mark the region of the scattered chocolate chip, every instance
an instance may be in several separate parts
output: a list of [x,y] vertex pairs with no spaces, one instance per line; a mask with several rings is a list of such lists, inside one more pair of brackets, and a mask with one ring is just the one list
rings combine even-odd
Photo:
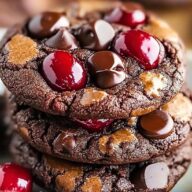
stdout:
[[96,83],[100,88],[109,88],[114,86],[120,83],[124,80],[126,76],[125,69],[123,63],[121,59],[118,55],[113,52],[109,51],[99,51],[101,52],[97,52],[91,56],[88,60],[91,70],[94,74]]
[[58,31],[60,27],[68,27],[69,25],[69,21],[63,13],[51,12],[45,12],[35,16],[29,21],[28,25],[28,29],[31,35],[35,36],[33,37],[41,38],[48,37],[52,35]]
[[166,189],[168,182],[169,172],[170,174],[169,167],[163,162],[159,162],[157,163],[151,164],[143,167],[141,168],[135,168],[137,169],[133,171],[130,180],[131,178],[131,181],[135,186],[138,190],[144,190],[157,191],[161,190]]
[[139,122],[140,126],[139,127],[142,134],[149,138],[156,139],[163,139],[169,136],[173,131],[173,127],[174,125],[173,120],[170,115],[166,112],[160,110],[156,110],[156,111],[150,113],[146,115],[140,117],[140,121]]
[[53,36],[48,39],[45,43],[47,46],[57,49],[64,50],[74,49],[78,47],[78,44],[75,38],[66,28],[63,28],[61,29]]
[[90,24],[85,24],[74,30],[74,34],[80,43],[80,45],[84,48],[95,50],[102,50],[107,48],[113,39],[115,35],[115,32],[112,26],[107,22],[103,20],[98,20]]
[[54,140],[53,145],[54,149],[58,150],[55,152],[59,152],[68,151],[66,152],[71,153],[74,148],[76,145],[76,143],[74,137],[67,135],[66,134],[66,133],[62,134],[61,134]]

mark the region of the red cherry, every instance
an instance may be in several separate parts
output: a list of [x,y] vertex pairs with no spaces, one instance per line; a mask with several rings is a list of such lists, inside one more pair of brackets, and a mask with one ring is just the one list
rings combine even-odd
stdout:
[[65,91],[78,90],[84,87],[85,87],[87,77],[85,69],[83,67],[79,61],[75,58],[70,53],[61,51],[56,51],[56,52],[49,54],[44,60],[42,70],[43,70],[43,74],[45,78],[48,83],[54,90],[61,91]]
[[85,121],[76,119],[74,121],[84,128],[90,131],[95,132],[99,131],[103,128],[109,126],[113,121],[114,120],[104,119],[93,119],[83,120]]
[[133,57],[139,61],[144,67],[146,69],[153,69],[158,67],[158,65],[162,60],[164,55],[164,51],[163,47],[159,41],[157,40],[152,36],[145,32],[138,30],[129,30],[129,31],[122,33],[115,39],[114,48],[116,52],[124,56],[128,56]]
[[109,14],[105,16],[105,20],[111,23],[115,23],[120,24],[134,28],[140,24],[144,24],[146,20],[146,16],[144,12],[141,10],[133,10],[131,11],[119,8],[114,8]]
[[26,169],[15,164],[11,163],[6,163],[2,165],[0,165],[0,191],[19,192],[31,192],[32,190],[32,177],[29,171]]

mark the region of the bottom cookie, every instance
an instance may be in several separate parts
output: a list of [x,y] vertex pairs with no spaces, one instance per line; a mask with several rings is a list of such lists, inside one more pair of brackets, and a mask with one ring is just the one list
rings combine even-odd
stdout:
[[134,164],[109,166],[101,165],[97,165],[79,164],[59,159],[40,153],[31,147],[22,139],[16,135],[13,139],[11,146],[11,151],[13,155],[15,162],[27,168],[31,169],[35,179],[46,187],[52,191],[63,192],[135,192],[140,191],[144,192],[159,191],[170,191],[186,171],[191,161],[192,150],[190,141],[177,150],[160,157],[145,162]]

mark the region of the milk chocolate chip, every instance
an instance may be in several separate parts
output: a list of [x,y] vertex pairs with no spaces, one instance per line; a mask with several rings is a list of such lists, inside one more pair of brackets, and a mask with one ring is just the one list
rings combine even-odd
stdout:
[[76,142],[74,137],[66,134],[67,133],[63,133],[62,135],[62,133],[54,140],[53,145],[53,150],[57,152],[61,152],[65,151],[69,153],[72,153],[72,151],[76,145]]
[[157,163],[152,164],[142,167],[144,168],[136,168],[136,170],[134,170],[131,176],[131,181],[135,186],[136,189],[144,191],[144,190],[157,191],[165,189],[167,187],[169,174],[169,167],[163,162],[159,162]]
[[101,52],[97,52],[91,56],[88,60],[89,65],[91,70],[94,75],[96,84],[101,88],[109,88],[114,86],[122,82],[126,77],[125,69],[123,63],[121,59],[116,53],[109,51],[99,51]]
[[52,35],[58,31],[61,27],[68,27],[69,25],[69,21],[63,13],[51,12],[45,12],[35,16],[29,21],[28,25],[28,29],[31,35],[32,35],[37,38],[41,38],[48,37]]
[[146,115],[140,117],[139,125],[140,131],[142,134],[149,138],[154,139],[163,139],[169,136],[173,131],[174,123],[171,117],[167,112],[159,110],[154,111]]
[[48,46],[52,48],[63,50],[65,50],[74,49],[78,47],[78,44],[75,38],[66,28],[63,28],[61,29],[53,36],[48,39],[48,40],[44,43]]
[[113,39],[115,35],[115,32],[112,26],[107,22],[103,20],[98,20],[93,23],[83,25],[77,29],[74,30],[74,34],[82,47],[83,48],[91,49],[94,50],[102,50],[107,48]]

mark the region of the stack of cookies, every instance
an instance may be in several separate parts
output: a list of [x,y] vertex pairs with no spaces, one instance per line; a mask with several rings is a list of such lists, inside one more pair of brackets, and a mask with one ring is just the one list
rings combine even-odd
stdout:
[[[12,108],[12,116],[16,131],[12,139],[11,150],[15,162],[31,171],[35,182],[51,191],[64,192],[105,192],[170,191],[186,171],[191,161],[191,141],[190,134],[192,111],[192,106],[188,91],[182,88],[185,76],[183,58],[183,45],[177,34],[163,21],[139,6],[128,3],[126,7],[122,6],[86,13],[82,15],[72,11],[65,13],[48,12],[37,15],[27,21],[22,27],[18,26],[9,30],[2,42],[2,47],[0,55],[0,76],[12,95],[10,101]],[[0,185],[0,190],[10,190],[10,186],[6,180],[9,174],[17,170],[17,176],[25,181],[22,187],[15,184],[17,188],[27,192],[31,191],[31,178],[27,172],[17,165],[13,164],[0,165],[0,169],[9,172],[3,176],[4,184]]]

